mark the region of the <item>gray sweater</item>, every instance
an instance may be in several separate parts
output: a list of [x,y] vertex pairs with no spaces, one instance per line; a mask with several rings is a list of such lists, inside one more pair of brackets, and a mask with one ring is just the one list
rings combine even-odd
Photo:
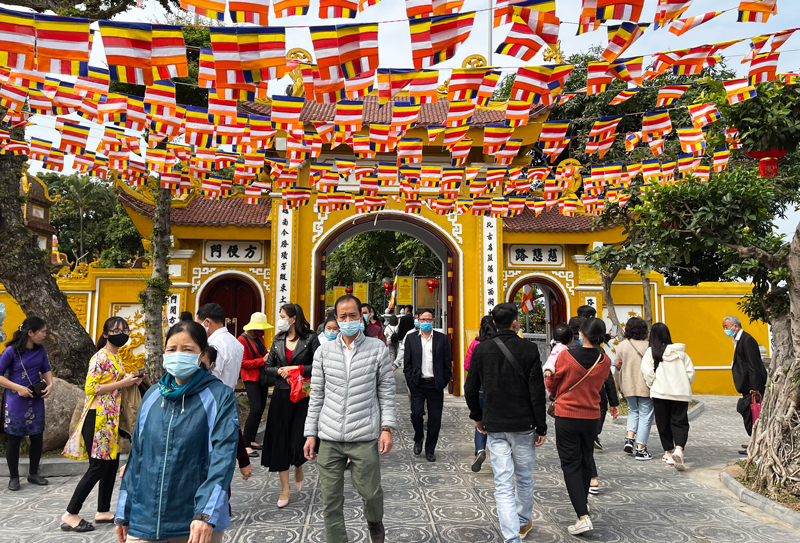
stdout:
[[363,442],[378,439],[382,428],[396,428],[395,401],[395,382],[388,350],[383,342],[360,333],[355,339],[348,380],[341,337],[320,346],[315,353],[311,381],[310,402],[304,430],[305,437],[317,437],[321,440],[339,442]]

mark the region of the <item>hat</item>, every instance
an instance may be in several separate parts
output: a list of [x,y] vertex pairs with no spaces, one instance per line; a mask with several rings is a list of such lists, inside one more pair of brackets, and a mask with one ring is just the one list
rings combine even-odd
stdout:
[[250,322],[243,327],[244,331],[253,330],[262,330],[271,329],[274,327],[267,322],[267,318],[265,314],[261,312],[255,312],[251,316]]

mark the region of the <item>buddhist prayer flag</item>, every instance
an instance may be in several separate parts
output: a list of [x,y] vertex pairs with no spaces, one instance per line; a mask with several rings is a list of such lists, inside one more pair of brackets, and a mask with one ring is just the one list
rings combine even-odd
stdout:
[[715,173],[722,173],[726,169],[730,156],[730,151],[728,147],[721,147],[723,148],[718,148],[713,151],[713,164]]
[[450,150],[451,154],[451,164],[453,167],[462,166],[465,164],[472,146],[473,140],[470,138],[466,137],[452,146]]
[[548,121],[544,123],[539,139],[539,144],[544,154],[548,155],[554,162],[567,146],[571,140],[565,137],[570,126],[570,121]]
[[753,58],[749,72],[749,81],[752,86],[758,83],[764,83],[775,79],[780,52],[758,54]]
[[738,22],[757,22],[764,23],[768,22],[770,15],[777,14],[777,0],[757,0],[753,1],[741,1],[738,10]]
[[610,63],[608,72],[614,77],[626,82],[633,82],[640,88],[643,83],[643,57],[633,57],[635,58],[618,59],[616,62]]
[[99,24],[110,75],[112,81],[142,85],[151,85],[153,80],[151,57],[152,43],[152,32],[150,24],[109,21],[101,20]]
[[272,107],[271,120],[273,128],[288,130],[292,128],[301,126],[299,118],[306,100],[302,97],[278,96],[273,96],[272,103]]
[[471,119],[476,107],[475,104],[468,102],[450,102],[445,126],[453,128],[468,124]]
[[669,86],[666,86],[659,89],[657,100],[656,107],[662,107],[671,105],[676,101],[689,89],[691,85],[673,85]]
[[36,34],[36,69],[41,72],[63,75],[85,75],[89,60],[90,46],[90,19],[65,17],[50,15],[36,14],[35,18]]
[[511,127],[517,127],[527,125],[530,116],[531,104],[525,101],[509,100],[506,106],[506,123]]
[[[536,19],[531,19],[532,27],[527,24],[519,17],[514,17],[514,23],[510,31],[503,42],[500,44],[495,52],[499,54],[503,54],[517,58],[524,61],[532,59],[547,43],[540,34],[541,30],[537,32],[536,28],[545,25]],[[558,29],[558,19],[554,16],[543,14],[534,10],[524,10],[530,14],[535,14],[534,18],[540,15],[549,17],[556,21],[555,28],[555,35],[557,41]],[[549,22],[548,27],[553,25]]]
[[484,128],[484,137],[483,154],[492,155],[504,145],[509,139],[513,133],[515,127],[507,126],[500,124],[487,124]]
[[209,148],[213,146],[213,141],[214,125],[209,116],[207,108],[186,106],[185,126],[186,132],[186,141],[188,144],[203,148]]
[[686,153],[691,153],[695,156],[701,156],[705,151],[706,142],[705,141],[705,136],[701,128],[690,127],[688,128],[680,128],[676,130],[679,137],[682,150]]
[[410,129],[418,120],[421,105],[408,102],[394,102],[392,106],[392,111],[391,126],[396,130],[400,130],[404,131]]
[[635,88],[622,91],[611,100],[610,105],[619,105],[625,102],[634,96],[643,89],[639,88]]
[[438,78],[439,74],[437,70],[423,70],[415,72],[415,76],[411,81],[409,87],[409,101],[416,104],[435,103],[438,97]]
[[689,7],[693,0],[659,0],[654,21],[655,23],[655,29],[665,26],[681,16]]
[[251,23],[257,25],[268,26],[269,10],[270,4],[269,0],[229,0],[228,4],[228,8],[231,18],[234,23]]
[[531,66],[518,68],[509,99],[529,103],[533,103],[536,97],[545,95],[550,96],[550,91],[548,83],[550,82],[553,74],[553,68],[548,66]]
[[216,83],[216,69],[212,50],[208,49],[200,49],[199,61],[198,84],[200,88],[205,88],[207,89],[214,88]]
[[627,152],[631,152],[638,144],[642,138],[642,131],[636,132],[627,133],[626,140],[625,144]]
[[669,28],[669,31],[674,34],[679,36],[715,18],[723,13],[722,11],[715,11],[700,15],[677,20],[673,22]]
[[445,132],[446,128],[442,125],[427,125],[427,131],[428,141],[429,145],[433,145],[434,142],[439,135]]
[[643,118],[642,131],[643,141],[648,142],[652,140],[661,138],[671,133],[672,129],[671,120],[667,111],[651,111],[645,113]]
[[702,128],[720,119],[721,115],[714,104],[694,104],[696,105],[687,106],[692,119],[693,125],[698,128]]
[[605,92],[608,86],[613,81],[613,76],[608,73],[610,67],[609,62],[596,61],[588,63],[587,84],[587,95],[591,95]]
[[363,107],[364,105],[362,101],[340,101],[336,103],[334,122],[335,132],[344,133],[346,139],[350,135],[361,130],[363,119]]
[[0,8],[0,65],[19,70],[34,70],[34,55],[36,30],[35,23],[35,17],[33,13],[21,12]]
[[782,31],[772,34],[772,40],[770,44],[770,52],[774,52],[794,34],[797,30],[799,29],[795,28]]
[[453,69],[448,87],[448,101],[459,101],[468,100],[477,103],[477,96],[478,90],[488,70],[484,68],[466,68],[462,69]]
[[462,14],[418,18],[410,21],[412,44],[412,53],[415,69],[427,68],[453,57],[459,47],[469,36],[472,28],[475,12],[470,12]]
[[649,23],[636,24],[635,22],[626,21],[619,25],[613,25],[608,27],[608,46],[602,54],[602,58],[608,62],[613,62],[644,34],[645,30],[649,27]]
[[515,8],[522,7],[534,9],[551,15],[555,15],[555,0],[498,0],[494,13],[494,28],[506,24],[511,23],[515,14]]
[[746,77],[741,79],[738,79],[723,81],[723,83],[728,99],[730,106],[747,100],[753,98],[757,95],[754,87],[750,83]]
[[647,142],[652,152],[655,157],[661,156],[664,152],[665,148],[665,142],[664,138],[652,138]]
[[520,150],[523,140],[521,139],[516,139],[512,138],[505,143],[500,150],[495,153],[495,163],[499,165],[510,165]]
[[177,109],[176,98],[176,88],[174,83],[168,80],[161,80],[146,88],[144,102],[147,113],[156,113],[173,112]]
[[358,76],[365,72],[376,70],[378,66],[378,23],[368,23],[366,24],[342,25],[336,26],[339,63],[342,77],[349,78]]
[[728,145],[731,149],[741,149],[741,142],[738,129],[731,127],[725,127],[725,135],[726,141]]
[[340,93],[341,99],[346,99],[353,100],[364,96],[372,92],[377,70],[371,70],[362,73],[358,76],[346,79],[344,83],[344,89]]
[[297,15],[306,15],[309,7],[309,0],[273,0],[273,9],[277,18],[282,18]]
[[61,139],[58,150],[68,154],[81,154],[86,151],[87,142],[90,131],[89,127],[82,126],[78,123],[66,121],[61,131]]
[[213,19],[224,20],[225,0],[218,1],[212,0],[180,0],[180,7],[190,12]]
[[411,83],[415,79],[417,72],[412,70],[377,69],[377,80],[379,104],[384,105],[399,92]]

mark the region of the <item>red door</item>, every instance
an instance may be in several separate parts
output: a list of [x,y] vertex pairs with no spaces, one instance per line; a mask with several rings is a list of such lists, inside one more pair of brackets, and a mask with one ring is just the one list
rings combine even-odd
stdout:
[[249,322],[252,313],[261,311],[261,304],[260,295],[252,285],[241,279],[230,277],[222,277],[205,290],[200,305],[207,303],[217,303],[224,309],[226,319],[225,324],[232,335],[237,336],[243,332],[242,327]]

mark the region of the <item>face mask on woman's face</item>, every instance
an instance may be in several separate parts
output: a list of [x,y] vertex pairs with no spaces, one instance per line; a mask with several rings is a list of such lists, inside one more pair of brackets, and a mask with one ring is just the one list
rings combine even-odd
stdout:
[[129,334],[123,333],[118,333],[120,334],[109,335],[107,339],[110,344],[118,348],[124,346],[129,340]]
[[184,352],[179,352],[168,352],[163,355],[163,367],[168,373],[177,379],[184,381],[193,375],[197,370],[199,366],[199,354]]
[[329,341],[333,341],[334,340],[338,337],[338,333],[325,330],[324,335]]
[[275,327],[277,332],[279,333],[283,333],[288,331],[290,327],[290,324],[288,320],[284,319],[279,319],[281,320],[278,320]]

